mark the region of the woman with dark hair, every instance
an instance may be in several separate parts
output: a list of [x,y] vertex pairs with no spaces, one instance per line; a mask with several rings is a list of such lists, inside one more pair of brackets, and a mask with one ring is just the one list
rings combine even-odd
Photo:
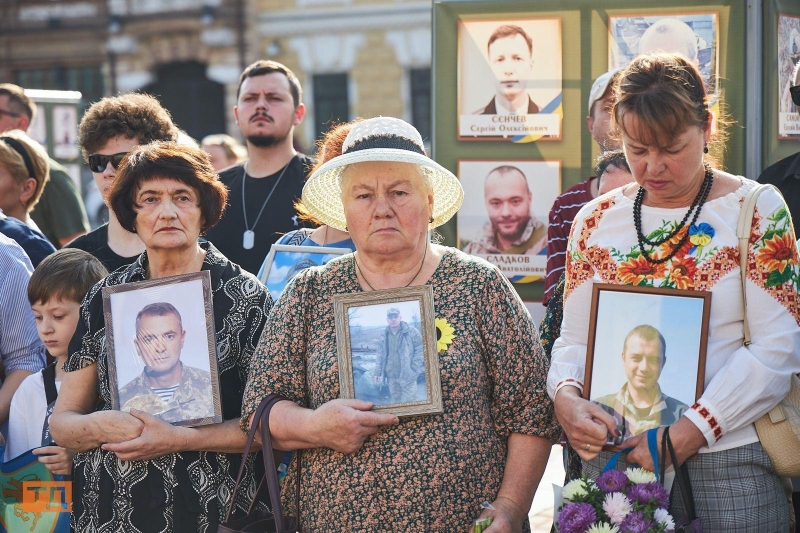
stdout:
[[[594,282],[712,292],[704,393],[668,430],[680,463],[697,454],[698,459],[687,461],[697,512],[705,532],[788,531],[789,525],[788,505],[780,480],[760,443],[753,422],[774,407],[789,391],[791,375],[800,371],[800,307],[798,303],[798,252],[789,215],[782,197],[769,189],[758,198],[749,243],[746,310],[753,342],[745,347],[743,330],[745,307],[742,299],[737,226],[743,198],[756,186],[753,181],[715,169],[708,153],[713,150],[712,116],[703,79],[695,66],[678,54],[657,54],[637,57],[621,74],[612,116],[621,133],[623,147],[635,182],[586,204],[575,219],[568,247],[562,335],[554,343],[547,387],[571,445],[583,459],[583,473],[597,478],[610,455],[605,449],[608,435],[618,436],[615,420],[598,405],[582,398],[587,345],[586,340]],[[655,468],[643,433],[622,444],[635,447],[626,459],[651,471]],[[653,417],[667,406],[659,391],[643,405],[630,394],[621,400]],[[673,517],[686,517],[681,498],[673,495]]]
[[[199,235],[220,220],[228,192],[218,179],[205,152],[173,143],[155,143],[130,150],[108,192],[109,204],[122,228],[139,236],[146,249],[132,264],[113,273],[91,289],[81,305],[81,320],[71,343],[64,381],[51,421],[52,436],[59,444],[75,450],[73,526],[74,530],[214,531],[229,503],[246,438],[238,429],[244,386],[248,377],[250,360],[272,304],[269,293],[254,277],[226,259],[210,242],[198,243]],[[195,428],[173,426],[142,411],[112,411],[102,287],[207,270],[211,276],[223,423]],[[243,488],[234,508],[237,513],[247,510],[255,491],[254,455],[249,456]]]

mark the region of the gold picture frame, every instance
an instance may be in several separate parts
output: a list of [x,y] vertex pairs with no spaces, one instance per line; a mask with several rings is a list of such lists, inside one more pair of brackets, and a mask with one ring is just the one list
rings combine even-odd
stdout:
[[437,353],[433,290],[430,285],[404,288],[334,295],[334,308],[341,398],[371,401],[374,405],[373,410],[395,414],[400,417],[440,414],[443,409],[439,361]]
[[[198,426],[222,422],[222,410],[219,383],[210,272],[197,272],[102,288],[108,361],[108,373],[113,409],[127,411],[133,408],[147,412],[177,426]],[[173,382],[177,372],[179,381],[176,386]],[[179,362],[180,372],[175,371]]]

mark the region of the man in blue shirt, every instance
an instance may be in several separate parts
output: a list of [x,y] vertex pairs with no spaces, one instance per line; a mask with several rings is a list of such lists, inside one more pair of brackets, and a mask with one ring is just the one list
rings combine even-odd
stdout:
[[33,268],[29,259],[20,246],[12,239],[0,234],[0,354],[5,372],[5,378],[0,386],[0,424],[5,425],[8,419],[11,400],[16,389],[27,376],[39,371],[45,366],[45,349],[38,337],[35,320],[27,298],[27,286]]

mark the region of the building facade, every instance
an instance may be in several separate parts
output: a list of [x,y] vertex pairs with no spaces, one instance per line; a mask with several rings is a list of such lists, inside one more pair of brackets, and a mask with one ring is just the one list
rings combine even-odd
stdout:
[[83,92],[85,104],[118,92],[143,91],[156,95],[169,110],[180,127],[196,138],[221,131],[239,136],[233,117],[238,77],[245,66],[259,58],[272,58],[294,69],[304,87],[307,116],[297,135],[300,147],[307,150],[331,122],[381,115],[402,117],[416,124],[425,139],[430,138],[431,66],[431,3],[425,0],[127,0],[6,0],[0,8],[0,80],[14,82],[27,88],[77,90]]

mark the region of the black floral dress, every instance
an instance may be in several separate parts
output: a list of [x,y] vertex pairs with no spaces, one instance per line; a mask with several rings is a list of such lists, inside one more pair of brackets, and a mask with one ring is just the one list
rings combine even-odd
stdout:
[[[357,453],[346,455],[324,447],[302,451],[301,518],[304,533],[328,531],[414,531],[437,532],[466,531],[481,510],[480,502],[496,498],[505,468],[508,434],[519,433],[555,440],[560,432],[546,388],[547,361],[541,350],[535,326],[516,292],[495,266],[454,249],[448,249],[428,283],[433,286],[436,318],[446,320],[454,329],[454,341],[439,353],[444,414],[401,419],[398,426],[388,427],[368,439]],[[315,408],[340,396],[332,295],[359,292],[352,253],[301,273],[291,282],[274,307],[253,360],[253,367],[243,403],[243,425],[265,395],[272,392],[281,393],[304,407]],[[296,470],[291,467],[283,500],[292,512]]]
[[[74,531],[181,532],[215,531],[229,504],[242,455],[193,451],[171,454],[150,461],[120,461],[115,454],[98,448],[75,455],[72,526]],[[202,268],[210,272],[211,278],[220,388],[224,420],[239,419],[243,392],[248,376],[251,358],[272,304],[271,296],[256,278],[228,260],[210,243],[201,243],[207,252]],[[75,371],[96,363],[100,396],[96,410],[108,410],[112,407],[101,287],[146,280],[147,256],[145,252],[129,267],[114,272],[91,289],[81,305],[81,318],[71,343],[65,371]],[[246,511],[255,493],[256,476],[264,469],[255,465],[256,455],[250,455],[243,485],[237,497],[236,507],[239,514]]]

